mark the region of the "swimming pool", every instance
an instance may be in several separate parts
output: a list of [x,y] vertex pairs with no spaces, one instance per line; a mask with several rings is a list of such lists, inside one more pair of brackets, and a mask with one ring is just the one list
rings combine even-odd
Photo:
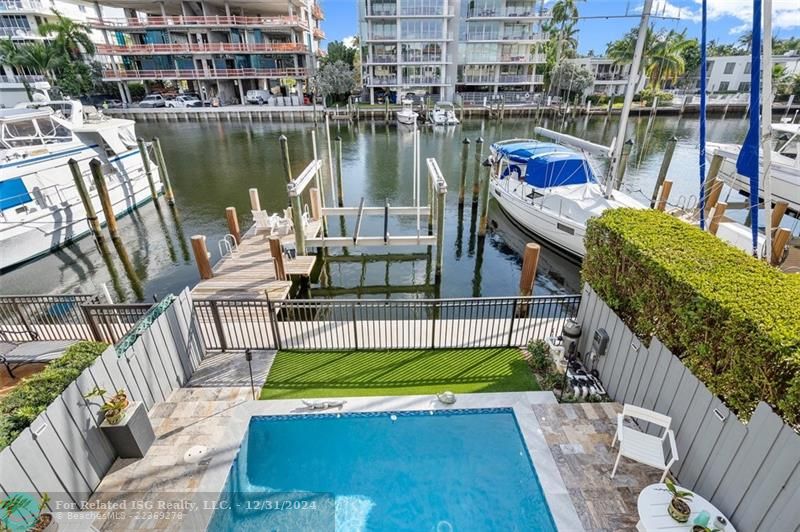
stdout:
[[208,531],[256,530],[373,531],[426,530],[446,532],[452,530],[525,530],[552,531],[556,528],[512,408],[462,410],[294,415],[253,417],[230,471]]

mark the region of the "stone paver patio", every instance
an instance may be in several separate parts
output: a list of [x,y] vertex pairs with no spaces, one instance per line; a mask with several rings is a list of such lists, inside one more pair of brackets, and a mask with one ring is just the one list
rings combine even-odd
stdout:
[[[216,493],[200,493],[203,477],[226,475],[228,471],[212,471],[215,457],[235,451],[239,443],[231,443],[230,433],[236,422],[235,411],[252,400],[249,374],[242,352],[208,356],[187,386],[174,392],[167,401],[156,405],[150,412],[157,439],[144,459],[118,459],[90,502],[110,506],[124,504],[126,511],[108,514],[101,512],[93,525],[99,530],[196,530],[202,528],[212,509],[190,515],[178,512],[159,513],[159,501],[189,501],[216,500]],[[588,531],[635,530],[637,494],[646,486],[659,480],[659,471],[623,459],[615,479],[609,479],[616,453],[611,445],[620,405],[612,403],[580,404],[534,404],[532,408],[543,436],[583,527]],[[253,354],[256,394],[264,381],[274,354],[261,352]],[[185,454],[197,446],[207,446],[207,451],[193,457]],[[136,506],[147,506],[148,501],[154,506],[144,511],[134,510]]]

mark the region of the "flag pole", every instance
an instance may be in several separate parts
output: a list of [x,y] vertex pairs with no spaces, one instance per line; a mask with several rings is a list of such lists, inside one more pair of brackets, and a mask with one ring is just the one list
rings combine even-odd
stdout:
[[762,78],[761,111],[762,115],[761,134],[761,147],[763,160],[762,173],[762,179],[764,194],[765,255],[766,260],[770,261],[772,256],[772,197],[770,171],[772,152],[771,132],[772,114],[772,41],[771,37],[772,31],[772,0],[763,0],[763,37]]

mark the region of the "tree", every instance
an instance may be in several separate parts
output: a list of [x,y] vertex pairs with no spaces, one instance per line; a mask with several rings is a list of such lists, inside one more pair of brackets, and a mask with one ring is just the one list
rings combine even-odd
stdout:
[[327,98],[331,97],[335,100],[341,99],[341,96],[347,96],[355,87],[355,82],[353,69],[343,61],[337,61],[335,62],[322,65],[317,74],[316,79],[312,79],[312,87],[315,94],[321,94],[327,103]]
[[739,49],[735,45],[731,44],[722,44],[713,39],[708,42],[707,49],[707,56],[726,56],[735,55],[739,54]]
[[749,53],[751,51],[753,35],[752,31],[748,31],[743,34],[737,39],[737,44],[741,51]]
[[[674,82],[690,69],[686,66],[697,68],[700,62],[699,45],[696,39],[687,39],[685,29],[682,33],[673,30],[656,32],[648,28],[641,65],[652,87],[659,88],[667,81]],[[633,28],[619,40],[608,43],[606,53],[617,65],[630,64],[633,60],[638,32],[638,28]]]
[[554,83],[554,87],[559,93],[568,97],[581,96],[587,88],[593,84],[594,77],[590,71],[571,62],[563,62],[558,65],[553,75]]
[[543,29],[549,36],[545,49],[546,60],[545,69],[545,77],[551,90],[553,87],[554,71],[563,57],[575,57],[577,46],[577,30],[576,26],[579,13],[577,2],[583,0],[557,0],[553,5],[550,11],[551,19],[543,25]]
[[46,41],[34,41],[18,46],[19,54],[16,60],[16,64],[12,63],[13,66],[27,68],[43,75],[52,86],[56,83],[56,71],[69,62],[57,48],[52,44]]
[[353,68],[357,49],[356,47],[349,47],[342,42],[337,40],[329,43],[327,49],[327,55],[322,60],[322,64],[332,64],[340,61]]
[[63,50],[72,60],[79,60],[82,55],[82,50],[89,54],[93,54],[95,50],[95,46],[90,37],[89,32],[89,27],[62,15],[59,11],[53,10],[56,20],[53,22],[46,22],[39,25],[39,32],[43,36],[55,35],[54,43]]

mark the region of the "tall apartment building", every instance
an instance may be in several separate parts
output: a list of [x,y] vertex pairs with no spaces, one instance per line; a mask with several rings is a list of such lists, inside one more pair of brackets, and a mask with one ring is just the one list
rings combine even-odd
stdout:
[[373,104],[377,97],[390,94],[404,96],[409,93],[432,96],[436,99],[453,100],[457,91],[464,99],[475,99],[501,92],[528,96],[541,88],[543,81],[540,64],[544,64],[542,23],[548,16],[541,0],[358,0],[360,36],[362,47],[362,78]]
[[[77,0],[0,0],[0,38],[9,39],[19,44],[35,41],[50,41],[54,36],[41,36],[39,26],[46,22],[55,20],[54,10],[76,21],[85,23],[95,12],[94,3]],[[45,93],[51,87],[42,75],[17,68],[3,63],[0,81],[0,104],[9,107],[28,99],[23,81],[27,82],[33,92]],[[98,43],[102,42],[102,33],[92,31],[90,34],[94,42]]]
[[141,0],[101,0],[102,5],[123,8],[124,18],[107,18],[98,7],[96,18],[90,21],[91,26],[103,32],[105,42],[97,48],[97,54],[113,57],[112,65],[103,73],[103,80],[118,82],[124,100],[131,101],[127,82],[174,83],[179,89],[197,92],[203,99],[218,97],[223,103],[244,102],[247,90],[298,86],[301,91],[315,71],[319,42],[325,37],[320,25],[325,16],[315,0],[204,0],[198,1],[164,0],[156,2]]

